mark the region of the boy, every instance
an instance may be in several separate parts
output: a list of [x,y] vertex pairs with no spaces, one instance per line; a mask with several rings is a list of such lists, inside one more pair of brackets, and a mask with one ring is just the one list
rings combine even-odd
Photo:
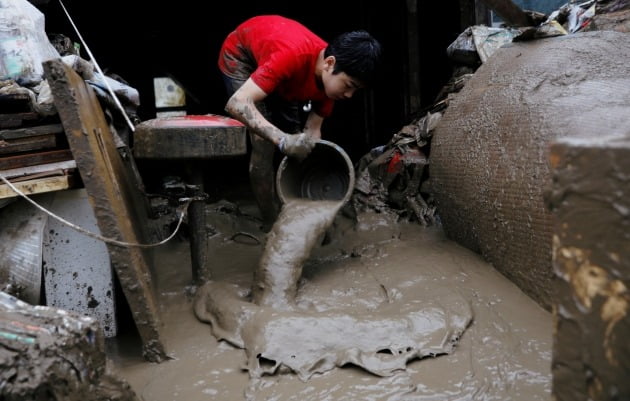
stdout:
[[[228,114],[246,125],[250,134],[252,149],[249,167],[250,182],[266,227],[270,227],[279,213],[279,206],[276,200],[273,157],[276,146],[285,155],[302,159],[307,156],[320,138],[323,120],[331,114],[334,101],[351,98],[357,90],[366,86],[372,81],[381,57],[381,45],[366,31],[355,31],[341,34],[329,44],[298,22],[278,15],[263,15],[248,19],[227,36],[220,51],[218,65],[221,71],[230,97],[225,107]],[[309,112],[303,127],[300,123],[299,109]]]

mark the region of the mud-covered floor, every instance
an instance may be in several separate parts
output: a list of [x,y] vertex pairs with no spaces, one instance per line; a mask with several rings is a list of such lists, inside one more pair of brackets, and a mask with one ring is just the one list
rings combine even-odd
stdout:
[[[447,239],[439,226],[426,228],[413,223],[391,224],[382,215],[361,216],[359,225],[353,227],[349,220],[338,218],[328,235],[327,244],[316,248],[305,266],[300,286],[301,297],[324,309],[325,305],[343,304],[358,310],[381,299],[411,294],[415,302],[440,304],[435,294],[458,294],[471,304],[473,319],[451,354],[414,360],[407,364],[407,368],[388,377],[376,376],[350,364],[318,374],[304,382],[290,372],[250,379],[245,363],[245,351],[213,337],[209,324],[198,321],[193,311],[189,248],[186,240],[174,240],[156,249],[157,283],[165,328],[164,333],[169,354],[174,359],[158,364],[145,362],[141,356],[137,337],[123,333],[108,342],[108,352],[115,372],[129,382],[140,398],[147,401],[250,400],[544,400],[550,399],[552,327],[551,316],[477,255]],[[213,279],[248,286],[265,244],[265,234],[260,231],[255,216],[256,210],[251,201],[238,199],[207,205]]]

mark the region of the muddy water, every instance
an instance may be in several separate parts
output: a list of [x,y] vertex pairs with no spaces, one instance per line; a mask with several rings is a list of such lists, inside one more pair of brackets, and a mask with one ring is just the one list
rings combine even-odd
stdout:
[[197,291],[194,314],[201,320],[211,324],[214,336],[246,350],[247,368],[251,377],[273,374],[286,368],[305,381],[316,374],[349,364],[359,366],[376,375],[390,376],[396,371],[405,369],[408,360],[450,353],[472,319],[471,306],[465,299],[441,286],[427,286],[422,297],[407,292],[404,287],[392,288],[381,284],[382,296],[359,304],[353,302],[324,307],[315,303],[313,297],[302,295],[297,306],[298,284],[304,264],[331,225],[342,203],[337,201],[316,201],[299,199],[285,204],[270,234],[254,277],[251,303],[245,289],[228,282],[210,281]]
[[[160,364],[148,363],[122,339],[109,347],[116,371],[125,377],[145,400],[470,400],[550,400],[551,316],[477,255],[446,239],[440,227],[426,228],[406,223],[401,226],[381,215],[365,215],[356,226],[338,217],[331,229],[330,243],[316,246],[304,265],[295,300],[296,310],[278,313],[285,318],[282,324],[318,313],[327,316],[351,316],[357,319],[368,316],[367,322],[382,321],[374,318],[382,308],[391,307],[390,317],[412,304],[422,311],[434,307],[446,310],[462,301],[471,308],[472,321],[449,354],[410,358],[402,369],[393,369],[389,376],[370,373],[352,363],[314,373],[306,380],[286,365],[276,366],[273,358],[258,360],[264,369],[276,369],[273,374],[252,375],[247,349],[242,349],[229,341],[219,341],[213,334],[214,327],[198,320],[193,312],[193,300],[185,291],[190,278],[187,242],[169,244],[159,250],[159,276],[168,350],[173,359]],[[269,240],[248,219],[218,213],[211,216],[218,232],[211,240],[215,279],[227,291],[226,296],[251,308],[250,295],[254,273]],[[327,339],[343,333],[344,339],[357,334],[331,328],[315,333]],[[259,236],[261,243],[241,241],[233,234],[245,231]],[[301,338],[301,333],[288,332],[287,347]],[[392,347],[377,354],[382,357],[393,356]],[[262,306],[256,306],[263,315],[275,309]],[[274,321],[271,313],[262,320]],[[362,334],[372,329],[364,326]],[[281,354],[285,348],[273,349]],[[330,360],[322,357],[323,364]]]

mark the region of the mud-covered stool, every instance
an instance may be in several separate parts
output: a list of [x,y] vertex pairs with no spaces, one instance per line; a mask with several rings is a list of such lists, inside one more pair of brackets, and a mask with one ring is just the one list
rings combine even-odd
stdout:
[[[246,127],[238,121],[225,116],[209,114],[207,115],[193,115],[158,118],[145,121],[137,125],[134,135],[133,154],[136,159],[172,160],[186,162],[188,175],[187,180],[204,192],[203,161],[244,155],[247,151]],[[204,201],[198,200],[190,203],[188,216],[190,231],[190,244],[193,281],[199,285],[211,277],[207,263],[207,237],[205,221]]]

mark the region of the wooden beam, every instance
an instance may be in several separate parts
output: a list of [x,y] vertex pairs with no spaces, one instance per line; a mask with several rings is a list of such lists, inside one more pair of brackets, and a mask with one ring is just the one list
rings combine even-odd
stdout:
[[[94,92],[77,73],[57,59],[44,62],[44,70],[52,91],[55,105],[59,113],[67,138],[96,217],[101,234],[106,237],[129,243],[148,243],[144,222],[148,213],[143,203],[136,202],[138,189],[137,180],[129,174],[117,148],[102,109]],[[161,362],[168,359],[162,337],[162,324],[154,292],[154,281],[151,274],[150,255],[143,247],[123,246],[107,243],[112,266],[116,273],[131,311],[143,345],[143,355],[148,361]]]

